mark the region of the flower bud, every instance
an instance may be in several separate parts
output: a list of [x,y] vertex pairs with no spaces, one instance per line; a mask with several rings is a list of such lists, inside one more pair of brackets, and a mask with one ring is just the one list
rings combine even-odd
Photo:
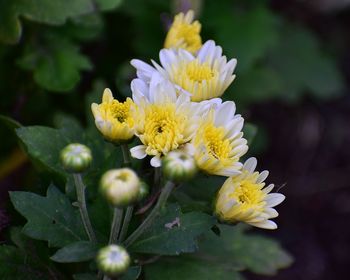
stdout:
[[87,169],[90,165],[92,160],[92,156],[91,151],[87,146],[77,143],[67,145],[61,152],[60,155],[61,161],[63,165],[66,170],[74,173],[78,173],[82,172]]
[[130,205],[138,199],[140,190],[140,182],[138,177],[136,173],[132,170],[128,168],[123,168],[119,169],[115,169],[108,171],[102,176],[101,181],[101,190],[103,194],[109,202],[115,207],[124,207]]
[[196,164],[194,158],[190,155],[183,151],[177,150],[179,151],[173,151],[167,154],[164,158],[162,163],[163,173],[166,178],[173,181],[178,182],[186,181],[191,179],[195,174],[197,170]]
[[149,193],[149,186],[143,181],[141,181],[140,186],[139,192],[138,201],[141,201],[147,197]]
[[127,251],[122,247],[118,245],[109,245],[99,250],[97,257],[97,264],[99,269],[105,274],[111,277],[117,276],[126,272],[130,264],[130,257]]

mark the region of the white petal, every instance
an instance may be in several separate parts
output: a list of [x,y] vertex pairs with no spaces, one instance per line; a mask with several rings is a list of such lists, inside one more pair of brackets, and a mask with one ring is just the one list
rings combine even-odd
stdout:
[[159,156],[154,156],[151,160],[150,162],[151,166],[156,167],[160,167],[161,165],[161,160]]
[[256,182],[259,183],[264,182],[267,177],[268,177],[269,173],[266,169],[265,171],[262,171],[259,175]]
[[147,155],[145,151],[146,150],[146,146],[142,145],[137,145],[139,146],[136,146],[130,149],[131,156],[134,158],[141,159],[145,158]]
[[277,229],[277,224],[275,222],[268,220],[264,221],[255,223],[248,223],[256,227],[257,227],[265,229],[269,229],[274,230],[272,229]]
[[285,196],[283,194],[277,193],[271,193],[273,194],[268,194],[266,198],[267,206],[269,207],[273,207],[279,204],[285,200]]
[[252,158],[247,159],[245,163],[244,164],[243,169],[247,170],[249,173],[253,173],[257,165],[257,159],[254,157],[250,157]]

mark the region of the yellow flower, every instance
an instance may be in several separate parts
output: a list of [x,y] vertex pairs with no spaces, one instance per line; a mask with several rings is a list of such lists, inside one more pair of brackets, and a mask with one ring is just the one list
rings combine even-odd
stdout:
[[200,34],[201,28],[201,24],[197,21],[193,22],[194,14],[192,10],[189,10],[186,14],[180,13],[176,15],[172,24],[167,34],[164,45],[165,48],[174,48],[176,49],[181,48],[186,50],[192,53],[196,53],[200,48],[202,46],[202,42]]
[[131,111],[135,106],[132,100],[129,98],[124,102],[119,102],[114,98],[110,89],[106,88],[104,91],[101,104],[92,103],[91,107],[94,117],[96,126],[103,135],[105,139],[111,142],[116,143],[121,143],[126,142],[131,139],[134,135],[134,120],[131,115]]
[[222,55],[222,47],[216,46],[214,41],[207,41],[201,48],[196,56],[183,49],[176,50],[170,49],[162,49],[159,54],[161,66],[152,60],[154,67],[134,58],[131,63],[137,70],[137,76],[148,84],[154,72],[157,72],[166,79],[172,82],[175,86],[178,92],[187,92],[191,94],[191,100],[197,102],[214,98],[221,96],[235,78],[233,72],[237,63],[236,59],[232,59],[228,62],[226,57]]
[[264,181],[268,175],[268,171],[258,172],[254,172],[257,164],[256,158],[249,158],[243,166],[241,174],[227,179],[219,191],[215,207],[215,212],[220,220],[228,222],[244,222],[254,226],[266,229],[276,229],[278,225],[269,219],[277,217],[278,213],[273,207],[281,203],[285,198],[285,196],[279,193],[270,193],[275,186],[271,184],[264,188],[265,184]]
[[247,142],[243,137],[242,129],[244,120],[240,115],[235,115],[235,104],[231,100],[217,105],[216,108],[211,108],[208,114],[207,118],[203,119],[192,141],[194,148],[194,157],[199,168],[207,173],[216,175],[229,176],[239,174],[242,165],[239,161],[240,157],[245,154],[248,149]]
[[158,80],[155,82],[152,81],[149,88],[145,82],[139,79],[132,80],[131,86],[133,94],[133,98],[139,109],[135,113],[135,133],[142,143],[142,144],[131,149],[131,155],[135,158],[141,159],[149,155],[154,157],[151,160],[151,165],[158,168],[161,164],[161,157],[176,149],[182,148],[185,144],[190,142],[197,128],[200,116],[201,105],[191,102],[189,96],[184,94],[177,95],[174,87],[170,82]]

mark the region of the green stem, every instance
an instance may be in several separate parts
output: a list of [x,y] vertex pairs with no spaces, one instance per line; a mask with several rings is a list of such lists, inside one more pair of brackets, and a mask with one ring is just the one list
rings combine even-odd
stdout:
[[118,240],[121,242],[125,239],[132,216],[133,212],[133,206],[128,206],[126,212],[124,219],[122,227]]
[[85,186],[82,180],[81,174],[73,174],[73,176],[76,188],[77,197],[78,205],[82,221],[86,232],[88,236],[90,241],[95,242],[97,241],[89,216],[86,203],[85,192],[86,187]]
[[123,216],[123,209],[115,208],[114,208],[112,224],[111,229],[109,241],[109,244],[114,244],[117,242],[121,224]]
[[130,167],[129,166],[131,165],[131,161],[130,152],[127,144],[122,144],[121,146],[122,154],[123,152],[124,166]]
[[158,199],[157,203],[151,212],[139,227],[128,237],[124,243],[125,247],[129,246],[140,237],[143,232],[151,225],[154,220],[158,215],[160,210],[165,204],[171,192],[175,186],[174,182],[168,181],[167,183],[162,190],[162,191]]

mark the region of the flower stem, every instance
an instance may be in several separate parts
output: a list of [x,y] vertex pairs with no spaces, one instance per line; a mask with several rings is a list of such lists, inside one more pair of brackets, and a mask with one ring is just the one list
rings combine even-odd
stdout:
[[116,207],[114,208],[112,224],[111,229],[109,241],[109,244],[114,244],[117,242],[121,224],[122,223],[123,213],[123,209],[117,208]]
[[131,165],[131,161],[130,152],[127,144],[122,144],[121,146],[122,154],[123,152],[124,166],[130,167],[129,166]]
[[86,187],[85,186],[82,180],[81,174],[74,173],[73,176],[76,188],[77,198],[80,213],[83,224],[90,241],[95,242],[97,241],[96,238],[89,216],[86,203],[85,192]]
[[151,225],[154,220],[158,215],[160,210],[165,204],[171,192],[175,186],[174,182],[168,181],[167,183],[162,190],[162,191],[157,202],[157,203],[150,213],[139,227],[126,239],[124,243],[125,247],[129,246],[140,237],[143,232]]
[[122,227],[118,240],[121,242],[125,239],[132,216],[133,212],[133,206],[129,206],[126,211]]

